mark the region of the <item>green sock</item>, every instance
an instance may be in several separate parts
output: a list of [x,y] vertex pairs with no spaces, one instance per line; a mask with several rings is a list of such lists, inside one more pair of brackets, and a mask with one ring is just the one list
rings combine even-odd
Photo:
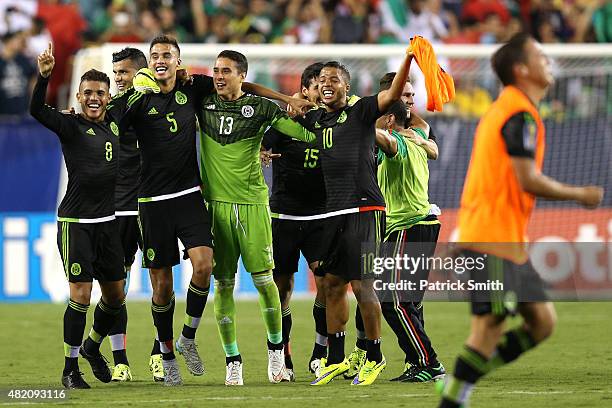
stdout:
[[219,333],[226,357],[236,356],[240,354],[238,349],[236,337],[236,322],[235,324],[236,312],[233,294],[235,282],[235,278],[229,279],[215,280],[215,285],[214,308],[215,316]]
[[268,271],[263,273],[252,274],[252,278],[255,286],[259,293],[259,302],[262,315],[266,328],[269,343],[277,344],[282,343],[282,321],[281,304],[278,289],[274,282],[272,272]]

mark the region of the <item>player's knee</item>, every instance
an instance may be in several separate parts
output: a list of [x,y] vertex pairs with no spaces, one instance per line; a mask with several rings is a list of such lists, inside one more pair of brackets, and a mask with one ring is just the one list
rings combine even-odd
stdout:
[[208,261],[201,261],[194,265],[193,266],[193,273],[192,278],[196,284],[201,287],[210,287],[210,280],[212,273],[212,262]]
[[557,318],[556,312],[552,306],[545,309],[537,315],[537,319],[529,325],[530,332],[536,343],[539,343],[545,340],[552,335],[556,326]]
[[70,283],[70,299],[78,303],[83,304],[89,304],[91,296],[92,284],[85,282],[78,282],[76,283]]

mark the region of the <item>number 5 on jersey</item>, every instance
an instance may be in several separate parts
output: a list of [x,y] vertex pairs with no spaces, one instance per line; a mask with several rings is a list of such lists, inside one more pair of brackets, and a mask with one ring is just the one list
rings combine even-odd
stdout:
[[172,133],[176,133],[178,129],[178,126],[176,121],[173,117],[175,113],[173,112],[169,112],[171,113],[166,114],[166,120],[171,123],[170,130]]

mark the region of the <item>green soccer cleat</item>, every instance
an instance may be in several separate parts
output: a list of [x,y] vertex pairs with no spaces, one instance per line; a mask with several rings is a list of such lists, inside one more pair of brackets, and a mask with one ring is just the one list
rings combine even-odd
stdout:
[[362,366],[366,360],[366,354],[367,354],[366,350],[360,349],[359,347],[355,347],[355,349],[349,355],[348,359],[350,366],[348,371],[343,375],[345,379],[353,379],[359,372]]
[[382,361],[378,363],[374,361],[366,361],[362,366],[359,372],[352,382],[352,385],[366,386],[372,384],[386,367],[386,361],[383,355]]
[[151,356],[149,362],[149,368],[155,382],[164,382],[164,373],[162,359],[162,354],[156,354]]
[[124,364],[118,364],[113,368],[113,372],[111,380],[115,382],[123,382],[132,381],[132,377],[130,368],[128,365]]
[[406,382],[423,382],[436,381],[441,379],[445,377],[446,372],[444,367],[440,362],[436,366],[432,366],[418,367],[414,370],[413,375],[399,381]]
[[346,358],[341,362],[336,364],[332,364],[327,367],[326,359],[321,359],[320,376],[309,384],[315,386],[325,385],[332,381],[334,378],[343,374],[349,369],[349,362]]

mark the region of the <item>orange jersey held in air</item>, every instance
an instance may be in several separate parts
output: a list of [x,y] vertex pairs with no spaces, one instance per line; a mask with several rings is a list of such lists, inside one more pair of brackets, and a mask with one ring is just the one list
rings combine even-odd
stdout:
[[[536,201],[534,196],[522,190],[512,166],[512,162],[501,130],[510,117],[521,112],[528,112],[535,121],[528,124],[524,137],[533,139],[526,142],[535,146],[535,164],[538,171],[542,170],[545,146],[545,129],[537,109],[524,93],[514,86],[506,86],[488,112],[482,117],[476,130],[472,154],[464,186],[458,218],[459,241],[463,247],[495,255],[521,264],[528,259],[525,249],[527,226]],[[514,243],[510,245],[491,244],[485,245],[482,243]]]

